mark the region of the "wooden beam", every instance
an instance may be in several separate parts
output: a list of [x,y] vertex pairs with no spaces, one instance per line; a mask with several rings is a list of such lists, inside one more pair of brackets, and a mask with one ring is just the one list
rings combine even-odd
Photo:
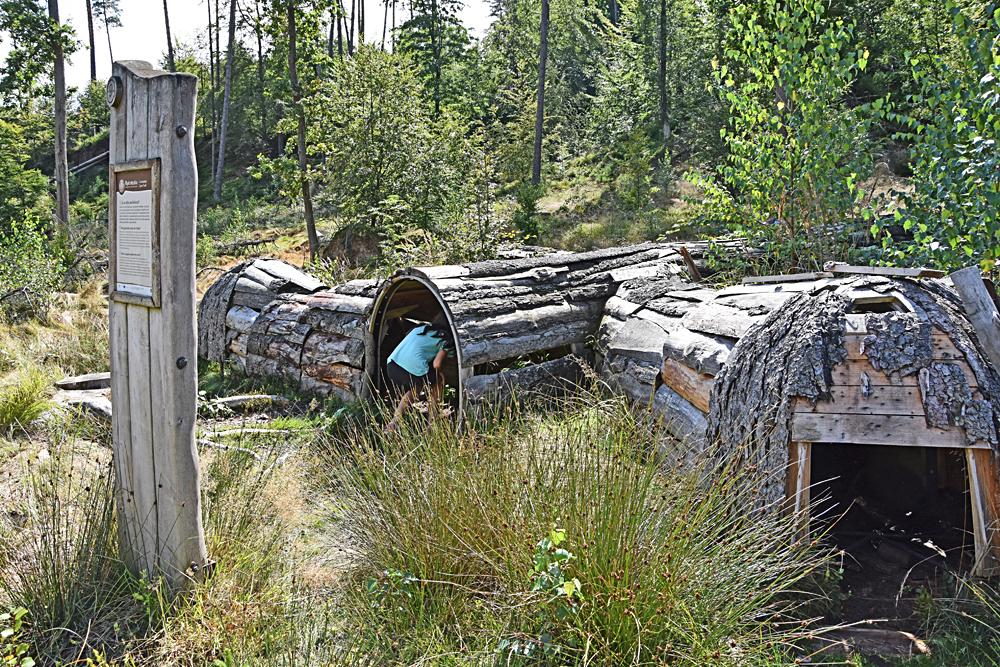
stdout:
[[990,449],[989,443],[981,441],[969,446],[964,430],[958,427],[943,429],[927,426],[924,416],[794,413],[792,421],[791,436],[793,440],[839,444],[869,444],[918,447],[940,447]]
[[976,265],[952,273],[950,277],[955,288],[961,298],[967,315],[976,332],[979,344],[995,368],[1000,372],[1000,315],[986,286],[983,281],[980,270]]
[[[918,386],[918,377],[916,373],[903,376],[896,374],[887,374],[874,369],[867,360],[848,360],[834,366],[832,370],[832,381],[834,386],[889,386],[912,387]],[[977,379],[968,364],[964,361],[948,360],[948,362],[959,366],[963,372],[970,388],[974,390],[978,387]],[[867,381],[863,377],[867,375]]]
[[1000,470],[995,452],[987,450],[978,450],[968,449],[966,453],[966,459],[971,503],[972,507],[974,540],[976,556],[972,572],[974,576],[1000,576]]
[[832,278],[833,274],[825,271],[823,272],[810,272],[747,277],[742,282],[744,285],[782,283],[791,282],[814,281],[824,278]]
[[874,266],[852,265],[841,262],[827,262],[823,268],[828,272],[842,274],[851,274],[874,275],[894,277],[929,278],[940,278],[946,276],[945,272],[926,268],[872,267]]
[[712,376],[697,372],[671,358],[665,358],[663,362],[662,375],[664,383],[670,387],[678,394],[704,413],[708,413],[710,403],[709,399],[712,386],[714,382]]
[[[965,361],[964,355],[956,348],[946,333],[935,330],[930,337],[931,341],[932,357],[933,361]],[[864,342],[867,335],[853,332],[847,334],[844,339],[848,360],[858,360],[867,362],[868,358],[864,350]]]
[[923,416],[924,410],[918,386],[873,386],[869,389],[867,397],[861,386],[835,386],[830,389],[831,400],[820,400],[813,404],[807,399],[796,398],[793,409],[795,413],[814,414],[853,414]]
[[811,449],[812,443],[807,442],[789,441],[789,462],[786,472],[786,507],[788,512],[800,520],[799,533],[799,537],[808,537],[810,520],[809,512],[811,477]]

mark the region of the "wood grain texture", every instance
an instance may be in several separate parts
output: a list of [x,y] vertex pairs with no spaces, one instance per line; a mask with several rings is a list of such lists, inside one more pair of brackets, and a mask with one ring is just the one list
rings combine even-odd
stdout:
[[662,376],[664,383],[682,397],[704,413],[709,413],[709,401],[713,380],[711,376],[697,372],[685,365],[670,358],[663,359]]
[[966,450],[966,459],[974,524],[973,528],[976,550],[976,561],[972,572],[977,576],[1000,576],[1000,466],[995,452],[984,450]]
[[197,83],[195,76],[154,71],[146,62],[116,62],[112,73],[122,79],[125,90],[121,105],[111,111],[112,164],[158,158],[160,166],[160,189],[158,239],[160,273],[153,279],[160,282],[160,308],[112,302],[109,311],[111,336],[113,427],[123,554],[132,571],[164,576],[173,590],[186,585],[193,570],[202,568],[207,561],[200,507],[199,468],[194,438],[197,385],[197,333],[195,327],[194,255],[197,175],[193,145]]
[[[791,435],[794,440],[838,444],[866,444],[920,447],[939,447],[962,448],[970,447],[961,428],[955,427],[945,429],[928,427],[923,416],[795,413],[792,419]],[[978,442],[971,447],[989,449],[989,445],[984,442]]]
[[800,413],[833,414],[856,414],[922,416],[924,412],[919,387],[913,386],[873,385],[867,393],[859,386],[838,386],[831,387],[829,400],[819,400],[815,404],[805,399],[796,399],[793,412]]
[[[831,373],[833,385],[854,387],[867,385],[876,386],[918,387],[919,383],[918,375],[914,373],[909,375],[889,374],[876,370],[865,360],[854,359],[845,361],[833,367]],[[950,361],[959,367],[965,375],[970,387],[974,389],[978,386],[975,376],[968,364],[963,361]]]
[[980,345],[995,368],[1000,369],[1000,316],[990,294],[983,281],[979,267],[972,266],[950,274],[951,280],[962,301],[965,312],[975,331]]

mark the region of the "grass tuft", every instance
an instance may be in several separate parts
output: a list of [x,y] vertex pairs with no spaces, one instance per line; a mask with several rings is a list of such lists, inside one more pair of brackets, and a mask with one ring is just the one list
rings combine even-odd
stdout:
[[48,406],[49,379],[44,372],[33,366],[29,366],[25,370],[15,374],[14,379],[11,383],[0,387],[0,433],[10,433],[12,429],[26,427],[44,413]]
[[687,471],[664,471],[656,456],[658,434],[622,402],[593,402],[565,407],[557,417],[525,416],[499,422],[488,431],[457,434],[441,423],[430,431],[414,423],[397,436],[354,433],[354,447],[340,448],[331,464],[333,484],[344,499],[344,522],[350,541],[362,554],[345,593],[345,624],[358,649],[386,664],[410,664],[442,655],[464,656],[454,663],[545,664],[594,664],[751,665],[782,655],[799,637],[806,624],[797,615],[803,598],[796,585],[823,561],[823,555],[797,539],[794,519],[777,512],[753,511],[753,489],[759,485],[761,472],[719,467],[708,456]]

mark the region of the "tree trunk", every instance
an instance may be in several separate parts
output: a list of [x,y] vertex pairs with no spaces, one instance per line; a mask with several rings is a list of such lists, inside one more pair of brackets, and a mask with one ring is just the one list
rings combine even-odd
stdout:
[[86,0],[87,22],[89,42],[90,70],[90,82],[97,81],[96,66],[96,50],[93,15],[92,0]]
[[267,104],[267,99],[265,93],[266,82],[265,73],[265,64],[263,54],[263,37],[259,14],[255,26],[255,34],[257,46],[257,83],[258,87],[257,94],[261,117],[261,122],[260,141],[262,146],[267,146],[270,114]]
[[176,71],[173,46],[169,20],[168,0],[163,0],[163,5],[167,43],[168,55],[168,68],[171,73]]
[[338,56],[342,61],[344,54],[344,35],[343,24],[345,11],[343,5],[342,0],[337,0],[337,34]]
[[104,22],[106,33],[109,51],[109,57],[112,64],[114,63],[113,51],[110,33],[110,26],[108,22],[107,11],[106,4],[102,6],[102,14]]
[[358,0],[358,23],[357,44],[359,48],[365,44],[365,0]]
[[236,7],[236,0],[230,0],[229,27],[224,95],[219,146],[219,156],[216,169],[213,198],[216,203],[220,202],[225,159],[226,144],[231,98],[232,79],[233,73],[236,23],[235,11]]
[[542,0],[541,13],[537,95],[532,178],[532,183],[537,186],[541,181],[542,141],[543,137],[545,78],[548,44],[549,12],[549,0]]
[[659,10],[658,75],[657,80],[659,96],[659,117],[661,128],[662,147],[659,153],[661,161],[667,152],[671,136],[666,85],[666,47],[667,31],[666,27],[667,17],[667,0],[660,0]]
[[384,7],[383,30],[381,42],[381,50],[385,52],[385,44],[386,40],[389,17],[389,0],[384,0]]
[[217,91],[221,82],[221,57],[220,34],[220,15],[219,0],[215,0],[215,68],[215,78],[213,82],[213,89]]
[[438,32],[439,23],[438,18],[438,0],[431,0],[431,31],[430,35],[432,51],[433,65],[433,80],[434,112],[437,117],[440,113],[440,107],[441,97],[440,93],[441,71],[441,57],[440,36]]
[[[56,205],[55,216],[57,226],[64,235],[68,231],[69,215],[68,172],[67,157],[66,98],[64,62],[64,56],[61,38],[58,38],[54,46],[54,132],[55,136],[54,155],[55,160],[54,173],[56,192]],[[55,25],[60,25],[58,0],[48,0],[48,16]]]
[[357,0],[351,0],[351,12],[347,30],[348,50],[348,55],[353,55],[355,44],[355,31],[357,7]]
[[209,92],[210,104],[210,131],[209,135],[210,151],[210,162],[211,172],[214,176],[216,169],[216,144],[217,136],[216,132],[217,122],[217,115],[215,95],[216,90],[215,85],[216,78],[215,71],[215,55],[213,37],[212,7],[210,2],[206,2],[206,6],[208,13],[208,38],[209,58],[210,80]]
[[617,26],[619,22],[620,9],[619,7],[618,0],[609,0],[609,19],[613,25]]
[[330,8],[330,21],[328,26],[327,43],[327,55],[332,60],[334,53],[334,41],[336,17],[336,6]]
[[306,227],[309,244],[310,261],[314,261],[319,251],[319,242],[316,230],[307,171],[306,132],[306,125],[304,109],[302,103],[302,95],[297,72],[295,3],[290,1],[287,6],[289,42],[288,51],[288,61],[289,75],[298,123],[297,141],[298,155],[298,161]]

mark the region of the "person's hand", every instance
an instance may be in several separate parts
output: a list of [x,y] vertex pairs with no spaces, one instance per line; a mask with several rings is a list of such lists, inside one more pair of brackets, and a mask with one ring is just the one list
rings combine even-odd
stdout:
[[432,363],[433,368],[436,372],[440,372],[442,366],[444,362],[447,357],[447,350],[440,350],[435,357]]

